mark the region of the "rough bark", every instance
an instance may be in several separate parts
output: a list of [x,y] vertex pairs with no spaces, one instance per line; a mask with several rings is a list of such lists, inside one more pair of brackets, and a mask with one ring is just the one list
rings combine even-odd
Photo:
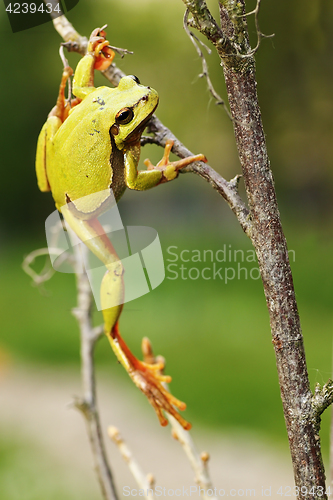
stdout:
[[[233,120],[235,137],[243,173],[252,224],[249,235],[256,251],[269,313],[272,337],[275,353],[284,414],[287,429],[296,486],[304,489],[298,496],[304,499],[325,498],[325,473],[322,461],[319,434],[320,415],[325,408],[319,398],[314,397],[310,389],[303,340],[285,237],[282,228],[276,197],[273,178],[270,168],[256,87],[254,52],[249,45],[245,13],[245,1],[223,0],[220,5],[221,28],[213,21],[204,0],[183,0],[192,15],[191,25],[201,31],[215,46],[220,57],[226,83],[230,109]],[[327,384],[325,396],[322,389],[317,389],[327,403],[331,396],[327,397],[331,385]]]
[[312,394],[309,383],[303,340],[288,255],[286,242],[282,228],[276,198],[273,179],[269,164],[265,140],[257,97],[254,65],[250,64],[247,72],[240,72],[224,67],[224,71],[231,111],[234,121],[235,136],[241,162],[252,221],[251,239],[256,251],[270,317],[270,323],[275,353],[284,413],[292,458],[296,485],[306,487],[309,492],[313,486],[321,486],[325,489],[325,476],[321,456],[319,437],[312,421]]

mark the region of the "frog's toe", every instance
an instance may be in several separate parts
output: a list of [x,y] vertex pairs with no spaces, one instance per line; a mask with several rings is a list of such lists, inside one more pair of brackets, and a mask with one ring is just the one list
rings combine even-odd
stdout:
[[108,68],[112,61],[115,55],[114,51],[109,46],[109,42],[106,38],[106,33],[104,30],[105,26],[101,28],[96,28],[91,34],[89,41],[88,48],[89,53],[94,56],[95,60],[94,69],[99,70],[104,70]]
[[[164,367],[164,362],[163,358],[159,358],[155,364],[152,358],[147,362],[143,362],[136,359],[133,361],[133,370],[130,375],[137,387],[144,393],[155,410],[156,413],[162,426],[166,426],[168,422],[163,412],[164,411],[173,416],[180,424],[184,429],[188,430],[191,428],[191,424],[184,419],[178,412],[177,410],[182,411],[186,409],[186,404],[174,397],[163,383],[167,383],[171,382],[171,377],[161,373]],[[146,355],[144,359],[148,360]]]
[[130,375],[136,385],[146,396],[153,407],[162,426],[166,426],[168,422],[163,412],[166,412],[173,416],[180,424],[184,429],[188,430],[191,428],[191,424],[184,419],[177,411],[178,410],[182,411],[186,409],[186,404],[173,396],[162,384],[162,382],[169,381],[171,377],[164,376],[159,374],[154,365],[150,366],[144,363],[138,362],[138,364],[134,370]]
[[170,161],[169,158],[174,141],[169,139],[166,142],[163,156],[161,160],[154,166],[149,159],[143,160],[148,170],[160,170],[162,173],[162,178],[160,183],[164,183],[170,181],[174,179],[178,176],[179,170],[189,165],[194,162],[198,161],[207,162],[206,157],[202,154],[186,157],[176,161]]
[[105,29],[107,28],[107,25],[102,26],[104,27],[94,29],[91,34],[89,38],[89,43],[93,43],[94,41],[99,39],[102,40],[106,38],[106,33]]
[[104,42],[96,47],[95,51],[96,57],[95,55],[95,60],[94,69],[99,70],[104,70],[108,68],[112,62],[113,59],[115,55],[114,51],[108,46],[108,41],[106,41],[106,45]]

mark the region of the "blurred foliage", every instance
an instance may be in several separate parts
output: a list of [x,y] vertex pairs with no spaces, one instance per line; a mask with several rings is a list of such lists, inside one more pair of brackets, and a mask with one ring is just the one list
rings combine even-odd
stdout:
[[[308,216],[314,221],[327,216],[332,207],[332,120],[333,104],[331,86],[333,69],[331,65],[333,6],[330,2],[297,1],[290,3],[267,0],[261,4],[260,22],[262,31],[268,34],[275,33],[274,39],[264,40],[257,54],[258,89],[270,156],[281,202],[303,217]],[[161,96],[157,115],[194,151],[205,153],[213,167],[228,178],[240,172],[240,168],[231,125],[222,109],[216,106],[207,90],[206,82],[198,77],[201,72],[201,63],[182,28],[183,3],[179,0],[170,0],[166,3],[161,0],[124,0],[120,2],[105,0],[81,0],[68,16],[79,32],[88,36],[95,26],[109,23],[108,36],[112,44],[134,50],[134,55],[116,59],[117,64],[126,72],[138,75],[143,83],[156,88]],[[58,54],[60,39],[50,23],[18,33],[12,33],[3,8],[0,13],[1,67],[6,69],[0,82],[1,116],[1,149],[4,174],[0,187],[0,230],[19,232],[26,231],[40,231],[41,223],[53,208],[52,196],[39,193],[34,176],[34,159],[37,136],[56,98],[62,67]],[[226,97],[221,68],[214,52],[207,57],[213,82],[217,91]],[[154,160],[161,156],[156,147],[143,150]],[[252,15],[249,24],[252,46],[256,41]],[[69,54],[70,62],[74,68],[80,56]],[[217,1],[211,0],[209,4],[218,17]],[[105,80],[99,75],[96,82],[105,84]],[[253,9],[254,0],[248,2],[248,10]],[[187,189],[182,196],[191,196],[191,190]],[[160,189],[159,197],[166,196],[165,190]]]
[[[227,231],[214,235],[210,232],[197,234],[189,224],[186,234],[180,230],[168,230],[156,224],[160,236],[165,260],[167,268],[165,281],[153,292],[125,305],[120,324],[120,329],[134,353],[140,356],[140,340],[144,335],[150,338],[157,354],[162,354],[167,359],[167,373],[173,375],[172,392],[186,401],[188,408],[187,415],[190,421],[217,428],[236,427],[255,430],[272,439],[286,443],[286,435],[269,326],[269,320],[261,283],[255,271],[251,280],[249,272],[257,266],[257,262],[242,262],[240,254],[234,255],[234,250],[243,250],[245,257],[251,249],[249,242]],[[75,285],[73,275],[56,273],[50,282],[45,283],[43,294],[30,285],[28,278],[23,279],[18,260],[27,247],[19,243],[1,255],[3,290],[0,301],[2,313],[2,348],[16,360],[50,364],[79,364],[79,343],[78,328],[70,312],[75,303]],[[293,230],[291,238],[291,256],[298,301],[302,320],[311,386],[318,382],[322,384],[329,378],[331,371],[331,277],[327,270],[330,265],[333,248],[333,237],[328,238],[319,231]],[[115,358],[107,342],[103,339],[97,346],[97,362],[111,371],[110,375],[129,379]],[[212,276],[213,264],[208,253],[204,263],[203,250],[213,250],[213,261],[224,277],[226,267],[235,269],[235,278],[230,280],[194,278],[206,268],[205,276]],[[324,452],[328,450],[328,412],[325,413],[322,434]],[[181,259],[181,250],[188,250],[183,259],[191,257],[193,249],[200,252],[202,262],[186,262]],[[226,262],[217,262],[216,251],[226,249]],[[183,278],[173,279],[182,264],[186,268]],[[101,313],[96,313],[95,324],[102,323]],[[242,270],[238,277],[238,264],[249,271]],[[141,397],[142,406],[147,404]]]
[[7,431],[6,435],[0,435],[0,474],[1,496],[1,500],[57,500],[60,498],[63,500],[92,500],[100,498],[99,494],[94,495],[89,482],[84,478],[73,480],[73,471],[66,471],[60,460],[58,460],[34,442],[29,442],[17,432],[9,435]]

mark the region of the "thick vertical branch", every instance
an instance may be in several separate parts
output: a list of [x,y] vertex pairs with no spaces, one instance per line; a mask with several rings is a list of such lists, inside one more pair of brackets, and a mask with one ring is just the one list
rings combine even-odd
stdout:
[[265,140],[257,98],[254,64],[249,62],[246,72],[239,73],[230,68],[224,67],[224,71],[231,112],[234,120],[235,135],[244,177],[253,226],[251,238],[256,251],[270,317],[271,329],[275,351],[280,387],[294,470],[296,484],[311,488],[315,486],[325,486],[325,477],[321,457],[319,438],[311,422],[312,408],[312,395],[309,384],[303,341],[286,244],[276,200],[274,185],[267,155]]
[[[275,191],[273,178],[270,168],[265,139],[256,89],[255,63],[248,39],[245,12],[245,1],[223,0],[220,5],[222,34],[219,40],[216,36],[216,22],[211,24],[207,6],[204,0],[183,0],[192,14],[192,24],[209,38],[216,48],[221,58],[227,89],[237,146],[244,177],[252,224],[250,236],[256,251],[270,317],[270,322],[284,413],[292,458],[296,486],[302,487],[306,494],[301,498],[325,498],[325,474],[321,456],[319,434],[319,414],[315,409],[307,371],[304,347],[285,237],[282,229]],[[232,43],[234,51],[229,51]],[[227,36],[230,43],[225,42]]]

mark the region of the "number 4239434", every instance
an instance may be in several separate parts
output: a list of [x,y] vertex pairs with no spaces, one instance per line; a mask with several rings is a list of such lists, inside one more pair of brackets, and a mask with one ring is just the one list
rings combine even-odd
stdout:
[[32,2],[27,3],[13,3],[9,3],[5,10],[11,14],[26,14],[31,13],[29,14],[40,13],[45,13],[49,14],[53,12],[61,13],[60,3],[53,4],[51,3],[41,3],[38,5]]

